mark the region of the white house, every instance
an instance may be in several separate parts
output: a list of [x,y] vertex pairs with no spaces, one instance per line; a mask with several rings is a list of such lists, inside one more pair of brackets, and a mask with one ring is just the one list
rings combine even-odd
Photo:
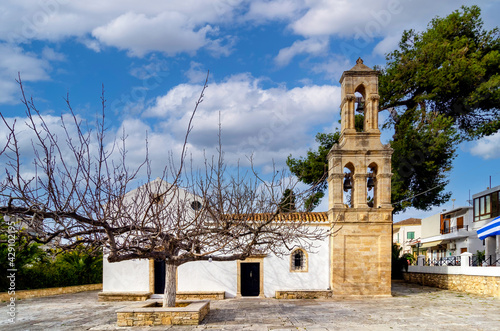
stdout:
[[415,249],[415,244],[419,242],[421,238],[421,219],[414,218],[410,218],[393,224],[393,242],[402,248],[401,254],[408,254],[417,253]]
[[462,206],[430,216],[422,220],[422,236],[419,245],[419,249],[426,258],[436,261],[446,258],[457,256],[465,252],[475,253],[484,249],[482,240],[478,238],[473,222],[473,206]]

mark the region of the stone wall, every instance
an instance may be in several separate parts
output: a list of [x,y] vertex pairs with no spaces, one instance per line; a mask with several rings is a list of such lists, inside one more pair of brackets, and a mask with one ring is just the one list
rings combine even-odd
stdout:
[[340,231],[331,240],[331,289],[335,297],[354,296],[391,296],[391,252],[390,248],[391,232],[390,215],[386,221],[379,213],[369,213],[367,217],[363,218],[364,223],[349,219],[349,217],[361,217],[364,213],[356,213],[357,209],[353,208],[353,212],[345,213],[346,222],[339,222]]
[[[102,284],[87,284],[89,285],[84,285],[64,287],[49,288],[29,290],[25,290],[15,291],[14,297],[17,299],[22,299],[38,297],[42,297],[63,294],[74,293],[88,291],[98,290],[102,290]],[[0,295],[0,301],[8,301],[12,296],[7,292],[2,292]]]
[[[98,295],[98,301],[103,302],[126,301],[145,301],[151,297],[152,293],[150,292],[99,292]],[[179,300],[225,300],[225,291],[199,291],[185,292],[179,291],[181,292],[177,292],[176,299]]]
[[332,291],[324,290],[284,290],[280,291],[276,291],[275,294],[276,299],[325,299],[332,298]]
[[98,301],[101,302],[127,301],[144,301],[148,299],[151,295],[151,293],[149,292],[102,292],[98,293]]
[[419,273],[409,272],[404,273],[404,277],[407,282],[420,284],[421,285],[436,287],[444,289],[452,290],[477,294],[500,297],[500,277],[456,274]]
[[131,307],[123,308],[117,311],[117,326],[146,326],[169,325],[197,325],[203,320],[210,310],[210,305],[209,301],[201,301],[199,302],[186,302],[187,306],[170,308],[156,307],[162,303],[158,302],[154,302],[135,307]]
[[179,300],[224,300],[225,298],[225,291],[180,291],[176,293],[176,299]]

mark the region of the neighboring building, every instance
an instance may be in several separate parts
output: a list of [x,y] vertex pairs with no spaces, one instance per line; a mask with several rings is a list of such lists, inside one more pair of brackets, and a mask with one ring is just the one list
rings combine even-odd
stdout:
[[416,254],[416,243],[420,242],[421,236],[421,219],[414,218],[410,218],[393,224],[393,243],[397,244],[402,248],[401,255],[409,253],[412,254]]
[[[335,235],[314,243],[315,249],[309,252],[299,247],[283,258],[279,258],[271,254],[253,256],[242,261],[219,262],[191,261],[178,267],[177,288],[180,292],[224,291],[227,297],[242,296],[260,296],[273,297],[276,291],[296,291],[300,290],[331,291],[332,295],[340,297],[355,295],[382,296],[391,296],[391,246],[390,242],[392,221],[391,186],[391,157],[393,150],[388,146],[381,143],[378,125],[378,72],[364,65],[359,58],[352,70],[344,72],[341,78],[341,134],[339,143],[333,146],[328,155],[329,211],[324,213],[297,213],[294,217],[301,217],[306,226],[334,227]],[[133,260],[110,264],[104,260],[103,293],[144,292],[163,293],[162,286],[157,286],[165,279],[161,261],[145,260]],[[354,125],[356,105],[365,115],[363,132],[357,132]]]
[[[473,195],[473,207],[474,211],[473,215],[473,230],[476,231],[489,225],[496,217],[500,216],[500,186],[491,188]],[[497,235],[497,230],[484,237],[484,246],[485,254],[487,258],[491,257],[491,264],[494,264],[494,261],[500,260],[500,235]],[[500,261],[496,263],[500,264]]]
[[431,216],[422,220],[422,236],[420,242],[419,249],[423,255],[432,260],[437,260],[452,256],[459,256],[461,253],[468,252],[475,254],[478,250],[483,250],[483,242],[478,239],[476,231],[473,225],[473,207],[469,206],[463,206]]

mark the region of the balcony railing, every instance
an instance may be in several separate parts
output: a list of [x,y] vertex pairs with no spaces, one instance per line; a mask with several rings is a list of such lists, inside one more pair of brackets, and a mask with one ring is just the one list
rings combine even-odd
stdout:
[[468,231],[468,225],[466,225],[462,227],[457,227],[457,226],[441,229],[440,233],[443,234],[445,234],[457,232],[460,230]]

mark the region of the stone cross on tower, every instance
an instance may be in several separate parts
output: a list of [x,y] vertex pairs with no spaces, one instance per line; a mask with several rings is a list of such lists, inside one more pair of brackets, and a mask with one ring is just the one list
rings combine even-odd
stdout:
[[[328,154],[329,172],[328,180],[329,186],[329,217],[331,222],[336,222],[336,227],[340,229],[330,242],[331,288],[335,296],[364,295],[375,296],[391,294],[392,209],[391,200],[391,157],[393,150],[388,146],[382,144],[380,140],[380,131],[378,127],[378,78],[379,72],[371,69],[359,58],[353,68],[344,72],[340,79],[341,89],[341,136],[338,144],[334,145]],[[358,132],[355,127],[355,115],[357,111],[364,115],[363,130]]]

